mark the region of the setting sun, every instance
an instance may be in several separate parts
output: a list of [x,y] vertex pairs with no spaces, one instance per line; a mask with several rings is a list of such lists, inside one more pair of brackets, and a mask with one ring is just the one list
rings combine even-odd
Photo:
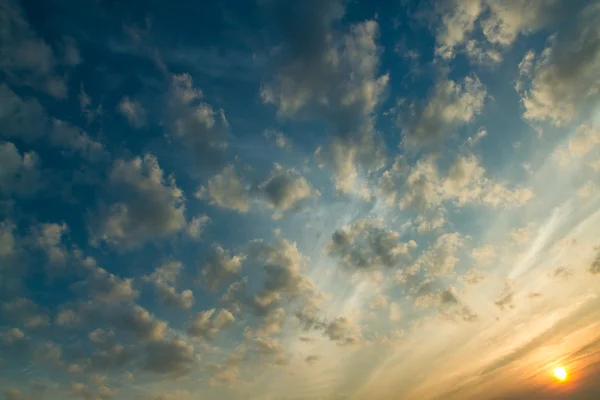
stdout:
[[554,376],[559,380],[562,381],[566,380],[567,376],[567,372],[564,367],[557,367],[559,368],[555,368],[553,371]]

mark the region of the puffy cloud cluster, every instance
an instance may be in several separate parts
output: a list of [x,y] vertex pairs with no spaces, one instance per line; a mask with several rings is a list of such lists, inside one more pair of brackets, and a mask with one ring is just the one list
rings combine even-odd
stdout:
[[175,179],[170,175],[165,183],[164,173],[154,155],[146,154],[143,158],[137,157],[130,160],[117,160],[114,164],[109,177],[111,188],[119,199],[106,210],[102,210],[92,229],[96,241],[103,241],[122,249],[128,249],[136,247],[154,238],[172,235],[180,231],[186,227],[184,196],[182,190],[176,186]]
[[486,176],[486,171],[475,156],[471,155],[457,156],[449,168],[446,176],[442,176],[434,157],[421,158],[414,166],[409,166],[403,157],[398,157],[392,167],[383,173],[379,181],[379,192],[388,204],[397,203],[401,209],[415,208],[420,215],[417,220],[420,224],[419,231],[427,231],[430,226],[427,222],[426,216],[430,215],[443,217],[445,202],[449,202],[458,207],[468,204],[483,204],[495,207],[521,206],[533,197],[533,193],[530,189],[521,187],[509,188],[503,183],[494,181]]
[[170,306],[175,306],[184,309],[188,309],[194,304],[194,296],[192,291],[188,289],[178,292],[174,286],[177,281],[180,271],[182,268],[182,263],[177,261],[167,261],[160,266],[150,275],[143,277],[143,280],[153,285],[157,296],[163,304]]
[[343,316],[344,317],[339,317],[327,324],[324,330],[324,334],[331,340],[340,345],[355,345],[359,344],[362,338],[362,331],[360,326],[354,320],[349,317]]
[[418,246],[414,241],[404,242],[400,241],[400,234],[385,227],[383,221],[377,220],[360,220],[347,227],[335,231],[326,247],[326,253],[340,257],[340,266],[353,270],[370,269],[381,267],[394,267],[402,260],[410,259],[410,251]]
[[199,279],[201,284],[207,289],[212,292],[216,291],[222,284],[237,277],[241,271],[242,263],[245,259],[245,255],[230,255],[230,253],[222,247],[218,245],[214,245],[211,250],[201,269]]
[[577,23],[572,25],[572,31],[567,31],[553,40],[548,47],[536,58],[533,53],[528,53],[522,63],[520,82],[531,78],[530,87],[526,90],[520,85],[522,100],[525,108],[524,117],[533,121],[547,121],[557,125],[563,125],[595,111],[600,100],[600,88],[597,77],[600,66],[600,48],[598,44],[600,40],[600,10],[596,5],[590,4],[576,19]]
[[397,125],[402,129],[403,137],[402,142],[405,147],[411,148],[443,140],[447,130],[469,123],[482,111],[487,94],[486,88],[476,76],[468,76],[461,82],[445,79],[437,82],[425,105],[413,102],[398,116]]
[[22,153],[13,143],[0,141],[0,194],[11,196],[30,196],[34,194],[43,187],[42,174],[39,164],[40,163],[38,155],[34,152],[28,152]]
[[[484,53],[488,55],[497,55],[491,61],[496,62],[501,61],[502,57],[496,48],[502,50],[512,45],[518,36],[531,34],[550,24],[562,19],[567,21],[580,6],[557,0],[540,1],[516,0],[453,0],[446,2],[442,2],[437,5],[437,12],[440,19],[440,23],[436,33],[436,43],[435,54],[445,60],[452,60],[458,51],[463,50],[474,62]],[[479,41],[473,38],[480,31],[484,38]]]
[[266,206],[274,211],[274,218],[278,218],[284,213],[302,208],[309,199],[320,196],[320,192],[310,186],[307,180],[293,169],[286,169],[276,163],[274,168],[266,179],[261,184],[252,184],[249,179],[238,172],[234,165],[228,165],[220,172],[209,179],[206,187],[201,186],[196,194],[197,198],[208,200],[209,204],[223,208],[235,210],[242,213],[248,212],[253,201],[262,201]]
[[207,168],[222,164],[225,159],[225,150],[227,146],[226,137],[228,123],[223,110],[217,110],[203,100],[203,92],[195,86],[192,78],[188,73],[171,76],[170,89],[168,100],[168,107],[171,124],[170,128],[173,135],[181,139],[194,151],[197,163],[200,167]]
[[209,310],[199,312],[190,322],[188,328],[188,335],[192,337],[202,337],[207,340],[212,340],[223,330],[232,326],[235,321],[235,317],[226,309],[221,309],[217,311],[216,309],[211,309]]
[[[262,86],[262,101],[275,105],[279,116],[283,118],[312,118],[324,117],[331,126],[332,141],[328,147],[319,149],[319,157],[335,168],[338,189],[347,193],[353,186],[358,173],[358,166],[362,165],[368,168],[376,167],[381,163],[382,145],[376,137],[373,114],[389,81],[389,75],[378,73],[381,50],[376,42],[379,31],[378,22],[371,20],[351,26],[348,33],[338,32],[334,27],[344,15],[343,2],[338,0],[304,2],[290,9],[285,2],[276,2],[277,19],[281,25],[278,30],[283,36],[283,41],[277,48],[274,59],[275,78]],[[305,26],[312,26],[311,35],[306,35]]]
[[0,5],[0,25],[4,26],[0,34],[0,69],[9,81],[20,85],[32,87],[60,99],[67,98],[67,82],[65,76],[73,66],[82,62],[79,52],[73,40],[69,38],[65,39],[58,48],[53,48],[33,30],[26,18],[23,10],[16,0],[5,0]]

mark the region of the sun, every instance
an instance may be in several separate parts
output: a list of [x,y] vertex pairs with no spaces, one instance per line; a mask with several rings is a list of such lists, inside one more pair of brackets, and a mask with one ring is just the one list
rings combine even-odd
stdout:
[[565,381],[567,377],[567,372],[565,368],[563,367],[558,367],[553,370],[553,372],[554,376],[560,381]]

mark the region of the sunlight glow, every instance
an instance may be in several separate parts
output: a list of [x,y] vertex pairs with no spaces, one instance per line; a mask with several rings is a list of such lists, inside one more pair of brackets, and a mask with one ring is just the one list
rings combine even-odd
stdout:
[[565,381],[567,377],[567,372],[565,368],[563,367],[557,367],[559,368],[555,368],[553,371],[554,376],[560,381]]

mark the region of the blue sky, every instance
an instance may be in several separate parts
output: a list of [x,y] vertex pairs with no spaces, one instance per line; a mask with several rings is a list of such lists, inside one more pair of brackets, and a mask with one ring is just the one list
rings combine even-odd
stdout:
[[[30,399],[446,399],[597,398],[600,391],[593,378],[600,362],[598,327],[600,164],[600,4],[596,1],[456,0],[375,2],[335,0],[288,2],[276,0],[195,2],[35,1],[0,0],[0,395],[10,400]],[[557,383],[551,370],[564,365],[570,378]]]

